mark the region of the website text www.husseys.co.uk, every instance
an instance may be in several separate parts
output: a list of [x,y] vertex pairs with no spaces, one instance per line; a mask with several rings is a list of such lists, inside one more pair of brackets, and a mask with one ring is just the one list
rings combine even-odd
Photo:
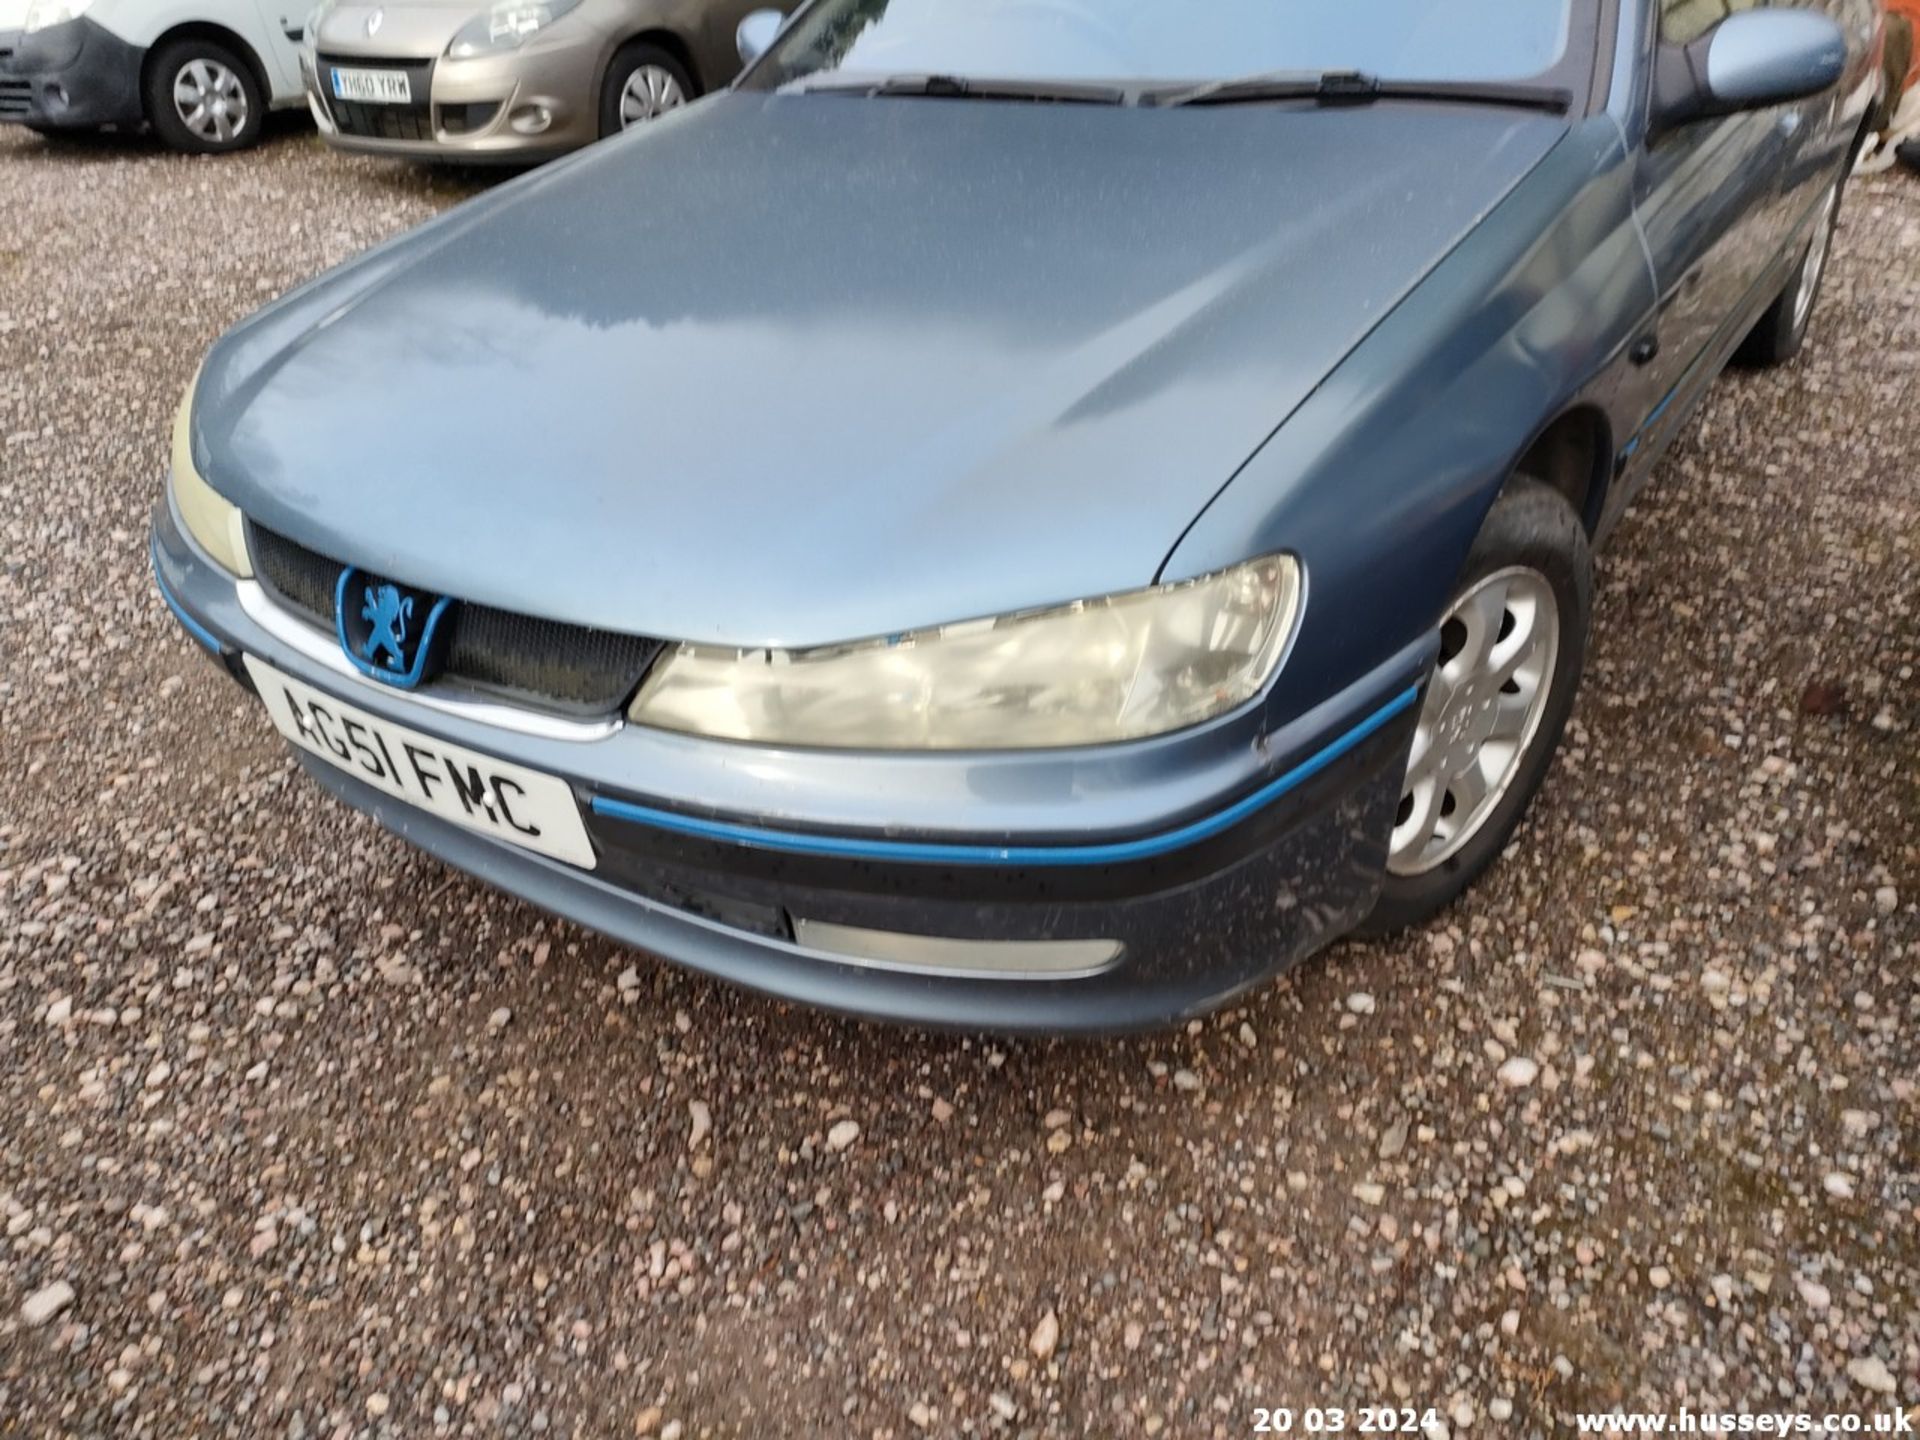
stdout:
[[1625,1412],[1576,1414],[1576,1429],[1579,1434],[1623,1435],[1678,1434],[1719,1435],[1914,1435],[1920,1422],[1920,1410],[1817,1415],[1782,1412],[1742,1413],[1682,1410],[1673,1413]]

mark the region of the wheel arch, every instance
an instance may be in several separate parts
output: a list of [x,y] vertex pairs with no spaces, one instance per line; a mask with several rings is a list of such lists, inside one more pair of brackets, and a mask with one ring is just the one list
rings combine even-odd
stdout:
[[178,23],[163,31],[147,48],[141,67],[141,91],[143,107],[159,53],[167,46],[179,40],[202,39],[228,48],[246,65],[261,94],[264,107],[271,110],[274,88],[265,63],[251,43],[235,30],[215,22],[195,20]]
[[1599,407],[1582,402],[1563,410],[1536,433],[1510,470],[1502,489],[1520,479],[1538,481],[1562,496],[1580,518],[1590,540],[1596,532],[1604,508],[1614,452],[1611,421]]
[[682,36],[672,30],[655,26],[643,28],[620,36],[609,49],[602,65],[596,94],[604,93],[614,62],[622,51],[639,44],[653,45],[669,54],[687,74],[694,93],[687,98],[698,98],[706,93],[707,85],[690,47]]

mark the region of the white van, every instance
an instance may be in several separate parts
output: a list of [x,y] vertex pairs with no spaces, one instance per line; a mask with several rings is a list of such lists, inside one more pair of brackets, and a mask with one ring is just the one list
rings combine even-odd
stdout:
[[249,146],[259,138],[267,110],[305,104],[297,54],[308,0],[0,0],[0,122],[20,123],[43,133],[147,124],[173,149],[194,153],[221,153]]

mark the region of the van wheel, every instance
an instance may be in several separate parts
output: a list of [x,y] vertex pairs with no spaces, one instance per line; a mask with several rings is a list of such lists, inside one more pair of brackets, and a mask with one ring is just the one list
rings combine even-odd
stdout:
[[253,145],[261,133],[266,107],[264,95],[250,65],[225,47],[209,40],[191,37],[168,42],[153,56],[145,79],[145,102],[148,119],[164,143],[176,151],[194,154],[228,153]]

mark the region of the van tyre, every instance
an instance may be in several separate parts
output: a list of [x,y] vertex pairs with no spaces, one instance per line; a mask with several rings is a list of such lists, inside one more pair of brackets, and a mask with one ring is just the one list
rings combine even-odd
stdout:
[[1389,847],[1388,867],[1380,898],[1360,932],[1377,937],[1422,924],[1446,909],[1494,864],[1523,818],[1549,769],[1576,697],[1584,667],[1592,607],[1592,564],[1587,534],[1579,516],[1558,491],[1523,478],[1511,483],[1493,508],[1471,550],[1442,622],[1440,652],[1426,687]]
[[227,47],[208,39],[188,37],[167,43],[157,51],[148,65],[144,83],[145,114],[156,133],[169,148],[189,154],[223,154],[249,147],[261,136],[266,110],[265,95],[250,63]]

